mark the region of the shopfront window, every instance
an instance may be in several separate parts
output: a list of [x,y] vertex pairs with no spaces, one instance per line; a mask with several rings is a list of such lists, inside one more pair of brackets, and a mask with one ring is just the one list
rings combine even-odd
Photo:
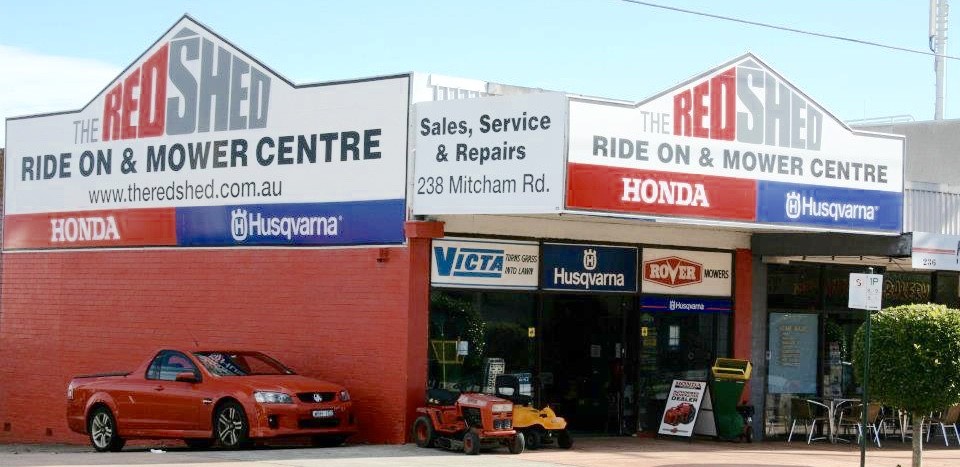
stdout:
[[636,388],[637,418],[638,428],[642,431],[657,431],[672,381],[676,379],[706,381],[709,377],[709,370],[716,358],[729,356],[729,341],[730,315],[723,313],[658,312],[641,312],[640,317],[639,337],[640,341],[639,352],[636,356],[637,368],[635,382],[631,381],[631,386]]
[[436,290],[431,294],[431,303],[429,329],[429,382],[436,387],[477,391],[482,389],[486,378],[484,371],[488,367],[489,359],[499,359],[505,364],[504,373],[531,372],[536,358],[535,340],[529,335],[530,328],[534,326],[535,306],[535,296],[531,293],[484,291]]
[[[795,399],[859,397],[862,388],[854,376],[852,354],[854,334],[865,321],[864,311],[848,309],[850,273],[864,273],[865,267],[844,265],[791,264],[787,265],[770,265],[768,269],[768,350],[769,354],[765,408],[766,436],[784,435],[789,431],[791,401]],[[884,308],[901,305],[934,301],[950,305],[958,302],[958,275],[954,273],[933,273],[880,270],[884,277],[882,304]]]

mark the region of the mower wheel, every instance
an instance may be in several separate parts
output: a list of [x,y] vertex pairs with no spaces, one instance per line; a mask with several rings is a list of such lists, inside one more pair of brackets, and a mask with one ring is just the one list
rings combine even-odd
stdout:
[[517,432],[514,438],[510,442],[508,446],[509,452],[512,454],[519,454],[523,452],[525,445],[525,437],[523,433]]
[[568,449],[572,448],[573,444],[573,440],[568,431],[564,429],[557,434],[557,441],[558,447],[564,449]]
[[525,431],[524,433],[526,448],[532,450],[537,450],[542,446],[542,442],[543,438],[540,432],[534,429],[534,430]]
[[433,447],[436,437],[430,418],[426,416],[419,416],[414,422],[412,430],[412,436],[417,445],[418,446],[424,448]]
[[474,455],[479,454],[481,444],[479,435],[473,431],[467,431],[463,439],[463,444],[464,452],[469,455]]

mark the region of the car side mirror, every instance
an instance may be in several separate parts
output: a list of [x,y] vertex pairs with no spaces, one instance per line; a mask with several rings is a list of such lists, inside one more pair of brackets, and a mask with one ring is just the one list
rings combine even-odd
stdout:
[[181,372],[176,374],[175,381],[182,382],[195,383],[199,382],[199,379],[195,373],[190,371]]

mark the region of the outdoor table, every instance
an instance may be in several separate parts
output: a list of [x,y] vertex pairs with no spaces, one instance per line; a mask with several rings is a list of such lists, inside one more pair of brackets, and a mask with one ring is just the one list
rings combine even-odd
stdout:
[[846,398],[840,397],[838,398],[829,398],[807,399],[808,402],[822,407],[827,410],[828,426],[828,438],[831,443],[837,443],[838,439],[838,412],[842,405],[851,402],[859,402],[860,398]]

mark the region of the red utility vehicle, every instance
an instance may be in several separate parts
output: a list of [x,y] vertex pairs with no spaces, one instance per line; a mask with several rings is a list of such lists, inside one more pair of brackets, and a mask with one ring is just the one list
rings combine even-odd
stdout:
[[691,403],[684,402],[667,410],[664,415],[664,422],[670,425],[688,424],[692,422],[696,413],[696,409]]
[[513,429],[513,405],[510,401],[486,394],[476,393],[460,393],[439,389],[430,389],[427,394],[427,406],[418,408],[417,412],[421,414],[414,422],[412,428],[412,436],[419,447],[430,447],[437,446],[453,450],[462,450],[467,454],[479,454],[481,446],[506,446],[511,454],[520,454],[524,448],[524,435]]
[[249,447],[254,440],[278,437],[311,436],[315,445],[341,445],[356,429],[356,420],[348,391],[340,385],[298,375],[279,362],[259,352],[214,350],[186,352],[164,348],[132,372],[79,376],[70,381],[67,391],[67,422],[72,431],[89,435],[91,443],[97,451],[120,451],[127,439],[179,438],[191,447],[210,447],[215,441],[227,448]]

